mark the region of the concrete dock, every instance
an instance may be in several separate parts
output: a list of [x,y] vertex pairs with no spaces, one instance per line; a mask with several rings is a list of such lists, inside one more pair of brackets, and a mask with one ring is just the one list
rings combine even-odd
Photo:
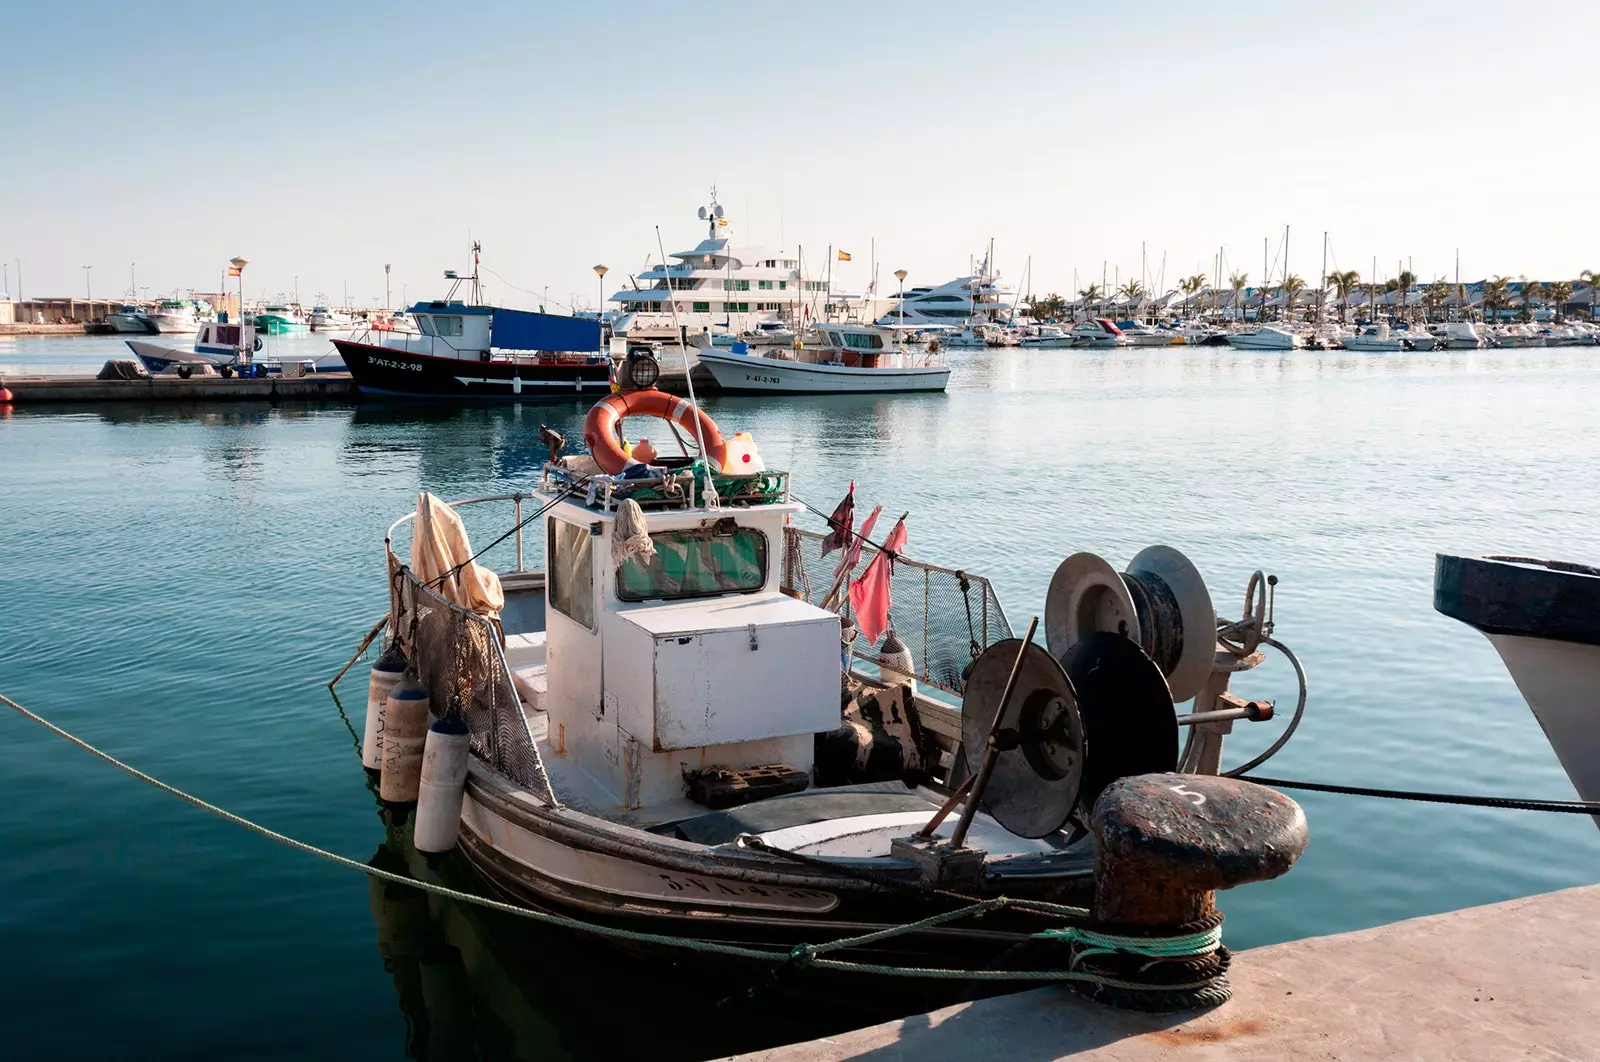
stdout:
[[319,373],[290,379],[275,376],[256,379],[205,377],[148,376],[135,379],[101,380],[92,375],[5,376],[3,385],[12,392],[14,405],[119,401],[350,401],[356,392],[349,373]]
[[739,1057],[754,1062],[834,1062],[849,1059],[886,1062],[1090,1060],[1124,1062],[1186,1058],[1214,1060],[1435,1059],[1493,1062],[1513,1058],[1600,1059],[1600,885],[1427,917],[1362,931],[1285,943],[1237,953],[1229,972],[1235,998],[1211,1012],[1153,1016],[1113,1010],[1053,987],[964,1004],[819,1040]]

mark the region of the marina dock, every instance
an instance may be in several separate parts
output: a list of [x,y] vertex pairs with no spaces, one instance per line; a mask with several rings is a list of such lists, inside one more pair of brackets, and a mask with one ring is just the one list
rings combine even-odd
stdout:
[[246,379],[215,376],[183,378],[175,376],[150,376],[133,379],[102,380],[92,375],[15,376],[4,379],[16,405],[121,401],[310,401],[351,400],[356,392],[348,373],[321,373],[297,378],[270,377]]
[[1518,1057],[1593,1058],[1600,1021],[1600,977],[1593,958],[1600,950],[1600,887],[1592,885],[1358,931],[1256,948],[1235,955],[1229,974],[1235,997],[1212,1012],[1158,1015],[1113,1010],[1054,987],[973,1002],[805,1043],[739,1056],[748,1062],[832,1062],[858,1058],[886,1062],[995,1057],[1039,1062],[1064,1058],[1126,1062],[1183,1057],[1238,1060],[1443,1058],[1486,1061]]

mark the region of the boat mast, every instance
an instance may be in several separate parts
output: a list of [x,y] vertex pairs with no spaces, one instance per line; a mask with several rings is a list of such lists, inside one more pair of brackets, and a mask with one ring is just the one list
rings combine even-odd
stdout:
[[1328,234],[1326,229],[1324,233],[1321,282],[1319,288],[1317,319],[1317,325],[1320,331],[1324,323],[1325,317],[1324,309],[1327,274],[1326,269]]
[[1263,267],[1261,297],[1261,302],[1258,312],[1257,325],[1265,323],[1266,297],[1267,288],[1270,284],[1268,253],[1269,238],[1263,237]]
[[1282,284],[1281,291],[1285,299],[1283,315],[1286,320],[1292,320],[1293,312],[1293,307],[1290,301],[1291,297],[1287,289],[1289,241],[1290,227],[1286,224],[1283,251]]

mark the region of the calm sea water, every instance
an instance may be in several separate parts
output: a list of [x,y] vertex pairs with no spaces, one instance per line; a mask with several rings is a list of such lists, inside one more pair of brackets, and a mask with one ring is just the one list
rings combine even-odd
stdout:
[[[1590,561],[1599,559],[1600,358],[1588,351],[1251,355],[1208,349],[1120,353],[958,352],[948,395],[706,402],[724,428],[752,430],[769,463],[793,470],[798,495],[829,509],[854,477],[862,502],[910,512],[911,555],[991,575],[1015,624],[1041,609],[1050,573],[1064,555],[1087,548],[1120,564],[1151,542],[1182,547],[1206,574],[1221,613],[1237,617],[1247,576],[1257,566],[1279,574],[1278,633],[1306,662],[1312,687],[1307,719],[1270,774],[1356,784],[1553,797],[1574,795],[1539,729],[1486,640],[1430,608],[1433,552],[1512,552]],[[540,460],[536,429],[545,421],[575,437],[583,408],[217,407],[18,409],[0,421],[0,690],[154,775],[294,836],[365,861],[386,839],[338,706],[323,686],[385,607],[380,539],[421,488],[456,497],[526,488]],[[823,1026],[781,989],[719,1007],[726,991],[610,960],[604,951],[390,889],[257,838],[139,783],[9,714],[0,719],[0,1053],[10,1057],[699,1057],[796,1037]],[[1600,881],[1600,834],[1586,818],[1304,795],[1313,842],[1287,879],[1223,894],[1229,943],[1245,947]],[[114,340],[0,340],[0,370],[95,368],[118,348]],[[1234,688],[1292,704],[1292,673],[1276,659]],[[1266,745],[1280,724],[1261,724],[1229,739],[1230,764]],[[341,690],[356,726],[364,709],[364,664]],[[650,1020],[616,1021],[644,993]]]

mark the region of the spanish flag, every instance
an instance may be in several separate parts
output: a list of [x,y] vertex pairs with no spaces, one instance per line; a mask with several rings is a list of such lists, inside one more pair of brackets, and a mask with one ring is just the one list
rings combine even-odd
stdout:
[[231,265],[228,271],[228,276],[233,277],[238,277],[242,275],[242,270],[238,267],[233,267]]
[[852,261],[852,255],[848,252],[841,250],[837,252],[837,260],[842,261]]
[[717,226],[726,227],[728,224],[726,218],[720,217],[716,219]]

